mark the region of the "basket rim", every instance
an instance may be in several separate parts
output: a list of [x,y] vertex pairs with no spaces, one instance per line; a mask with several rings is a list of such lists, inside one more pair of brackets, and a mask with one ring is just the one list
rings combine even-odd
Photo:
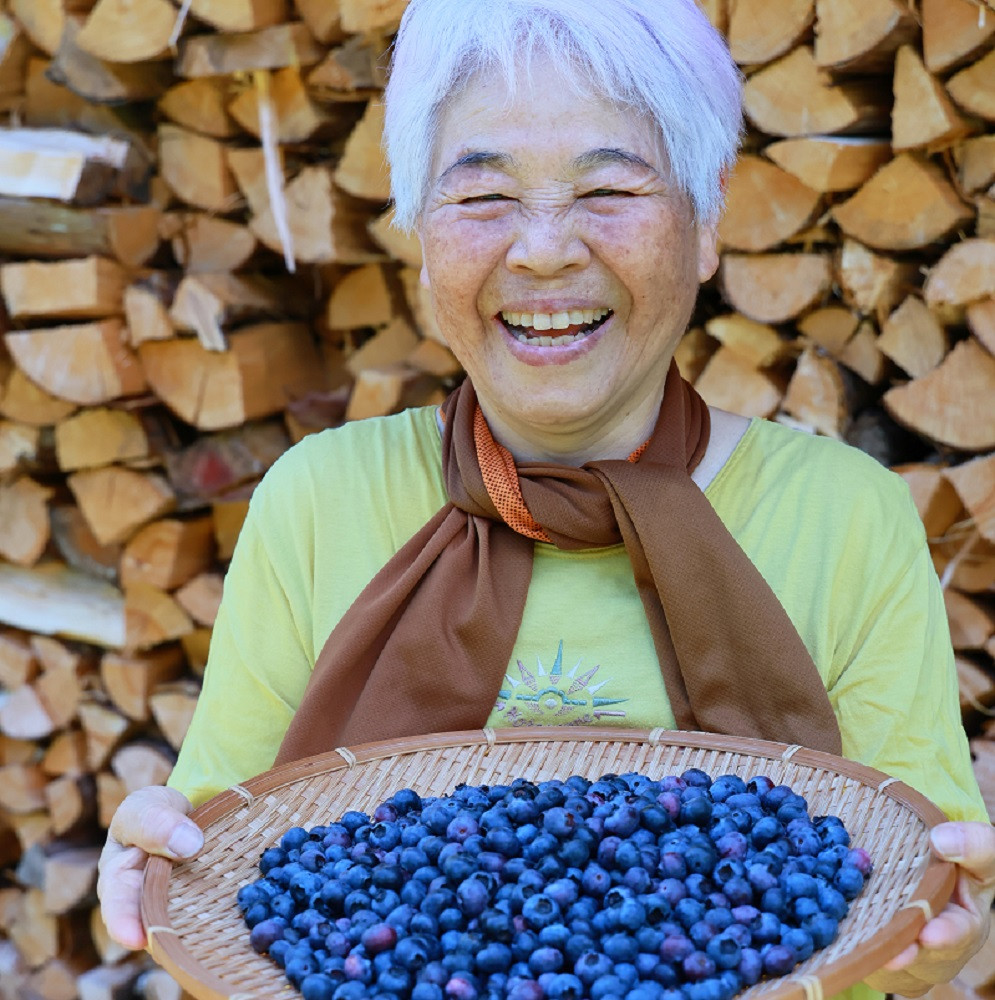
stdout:
[[[586,727],[534,727],[518,729],[483,729],[404,737],[341,748],[271,768],[214,796],[189,815],[204,830],[256,799],[298,782],[388,758],[434,750],[527,743],[635,743],[726,752],[832,771],[901,803],[929,828],[947,820],[945,814],[921,792],[877,769],[836,755],[795,745],[721,734],[661,729],[617,729]],[[878,970],[915,940],[929,917],[940,912],[952,894],[957,879],[956,866],[930,854],[913,899],[864,942],[859,954],[846,954],[808,975],[784,977],[764,995],[764,1000],[821,1000],[851,986]],[[141,915],[151,957],[170,972],[185,990],[202,1000],[257,1000],[256,994],[237,991],[188,952],[168,915],[169,881],[176,866],[169,858],[149,857],[142,879]],[[299,995],[287,985],[282,994],[291,997]]]

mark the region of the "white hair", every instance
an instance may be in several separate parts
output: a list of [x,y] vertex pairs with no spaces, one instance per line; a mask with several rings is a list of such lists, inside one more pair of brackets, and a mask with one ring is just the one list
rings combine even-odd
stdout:
[[735,161],[742,129],[741,76],[722,38],[692,0],[410,0],[395,43],[386,99],[385,143],[390,164],[396,226],[410,230],[416,225],[431,184],[431,166],[440,113],[448,100],[461,91],[473,75],[483,70],[501,71],[512,91],[517,74],[538,55],[552,54],[570,70],[580,70],[599,96],[649,115],[657,124],[675,181],[689,199],[698,221],[716,221],[722,208],[722,175]]

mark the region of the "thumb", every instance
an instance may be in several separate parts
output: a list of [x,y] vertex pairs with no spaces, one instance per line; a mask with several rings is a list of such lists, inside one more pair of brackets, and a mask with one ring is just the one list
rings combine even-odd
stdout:
[[957,864],[977,883],[987,886],[995,885],[995,829],[989,824],[974,822],[949,822],[936,825],[931,832],[931,841],[934,852],[943,859]]

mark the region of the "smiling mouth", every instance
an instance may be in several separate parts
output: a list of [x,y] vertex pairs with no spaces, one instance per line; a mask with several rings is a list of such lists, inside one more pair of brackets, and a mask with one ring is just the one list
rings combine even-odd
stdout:
[[593,310],[574,310],[550,314],[538,313],[519,313],[502,311],[499,315],[500,320],[511,335],[521,343],[534,346],[557,347],[578,343],[601,327],[614,313],[605,307]]

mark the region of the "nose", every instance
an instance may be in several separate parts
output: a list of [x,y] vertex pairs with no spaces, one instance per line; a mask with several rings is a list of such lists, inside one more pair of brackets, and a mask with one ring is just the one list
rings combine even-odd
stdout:
[[546,210],[523,213],[514,240],[508,250],[506,260],[508,268],[514,272],[550,276],[564,272],[582,269],[590,260],[590,252],[586,242],[577,231],[569,211]]

